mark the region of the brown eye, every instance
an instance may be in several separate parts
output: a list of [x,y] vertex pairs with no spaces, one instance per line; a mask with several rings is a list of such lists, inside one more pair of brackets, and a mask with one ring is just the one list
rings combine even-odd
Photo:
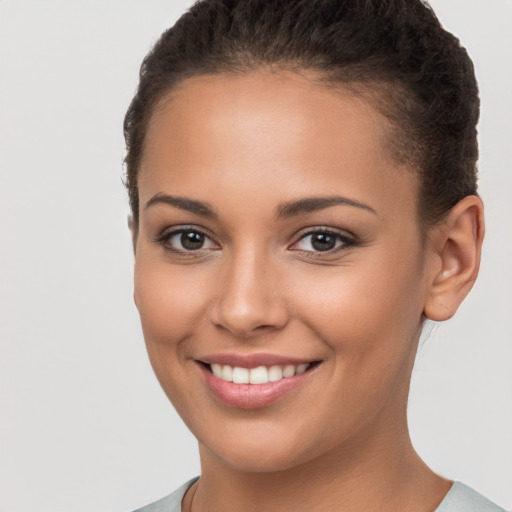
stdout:
[[181,233],[180,240],[181,244],[184,249],[194,251],[192,250],[197,250],[203,248],[205,240],[205,235],[201,233],[193,231],[185,231]]
[[337,239],[333,235],[326,233],[316,233],[311,236],[311,246],[317,251],[327,251],[335,248]]
[[161,245],[167,250],[177,253],[187,253],[196,251],[213,250],[219,249],[219,246],[207,235],[198,229],[188,228],[179,228],[170,232],[164,233],[154,240]]
[[356,244],[355,240],[341,233],[330,231],[319,230],[317,231],[312,231],[302,236],[291,248],[293,250],[297,250],[310,253],[335,252],[347,248]]

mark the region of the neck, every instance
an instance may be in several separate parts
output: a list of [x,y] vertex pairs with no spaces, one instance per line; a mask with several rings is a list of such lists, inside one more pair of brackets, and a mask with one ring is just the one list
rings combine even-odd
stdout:
[[[190,506],[193,493],[193,506],[185,509],[194,512],[218,512],[228,510],[243,510],[247,512],[259,512],[270,509],[274,512],[324,510],[347,510],[355,512],[378,509],[383,512],[400,510],[430,512],[436,508],[450,488],[451,483],[434,474],[417,455],[411,444],[405,420],[401,429],[392,429],[393,435],[386,438],[366,432],[360,434],[360,439],[352,439],[346,443],[349,448],[342,446],[315,459],[289,469],[269,472],[253,472],[241,471],[227,465],[204,447],[200,446],[202,475],[192,492],[187,495],[186,505]],[[382,432],[382,428],[373,430]]]
[[[289,468],[271,471],[251,471],[243,470],[227,463],[200,443],[201,477],[192,490],[184,497],[183,510],[187,512],[222,512],[228,510],[287,512],[291,510],[302,512],[314,510],[346,510],[352,512],[365,512],[372,509],[381,512],[395,512],[402,509],[411,512],[431,512],[436,510],[453,483],[438,476],[429,469],[416,453],[411,442],[407,425],[407,403],[410,378],[400,380],[394,396],[377,417],[353,437],[315,458]],[[414,361],[415,347],[411,347],[411,355],[405,369],[409,378]]]

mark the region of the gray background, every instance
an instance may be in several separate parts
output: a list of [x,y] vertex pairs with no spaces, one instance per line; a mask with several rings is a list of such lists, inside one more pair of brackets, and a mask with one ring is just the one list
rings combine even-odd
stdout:
[[[148,363],[132,295],[132,254],[126,222],[128,211],[126,197],[121,181],[123,152],[122,117],[135,88],[139,62],[162,30],[169,26],[191,1],[147,0],[1,0],[0,7],[1,331],[1,426],[0,511],[7,512],[58,512],[127,511],[164,495],[199,472],[195,443],[160,390]],[[473,486],[506,507],[512,508],[512,150],[512,2],[508,0],[438,0],[431,2],[444,25],[459,36],[475,60],[483,104],[480,131],[481,155],[481,192],[486,203],[488,228],[481,278],[455,319],[431,329],[430,337],[423,342],[414,374],[410,405],[411,434],[419,452],[436,471]]]

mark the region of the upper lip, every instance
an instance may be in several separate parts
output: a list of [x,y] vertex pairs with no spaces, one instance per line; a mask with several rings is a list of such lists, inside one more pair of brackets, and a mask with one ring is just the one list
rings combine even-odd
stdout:
[[291,357],[277,354],[265,353],[254,353],[250,354],[232,353],[218,353],[198,358],[197,360],[203,363],[210,364],[218,364],[251,369],[261,366],[286,365],[295,365],[306,364],[318,361],[318,359]]

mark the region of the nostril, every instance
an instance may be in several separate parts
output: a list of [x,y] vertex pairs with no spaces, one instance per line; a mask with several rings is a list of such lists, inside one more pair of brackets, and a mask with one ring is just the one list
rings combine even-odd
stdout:
[[278,275],[271,271],[271,262],[257,258],[252,250],[238,254],[225,269],[225,274],[219,277],[219,283],[218,294],[212,306],[210,319],[216,327],[225,329],[239,338],[245,338],[282,328],[288,321],[288,314],[285,301],[275,279]]
[[275,299],[264,297],[258,297],[254,298],[246,297],[245,300],[236,300],[232,296],[218,303],[212,312],[212,321],[218,327],[225,329],[238,337],[249,337],[256,334],[262,334],[280,329],[287,324],[289,316],[286,307],[279,299]]

